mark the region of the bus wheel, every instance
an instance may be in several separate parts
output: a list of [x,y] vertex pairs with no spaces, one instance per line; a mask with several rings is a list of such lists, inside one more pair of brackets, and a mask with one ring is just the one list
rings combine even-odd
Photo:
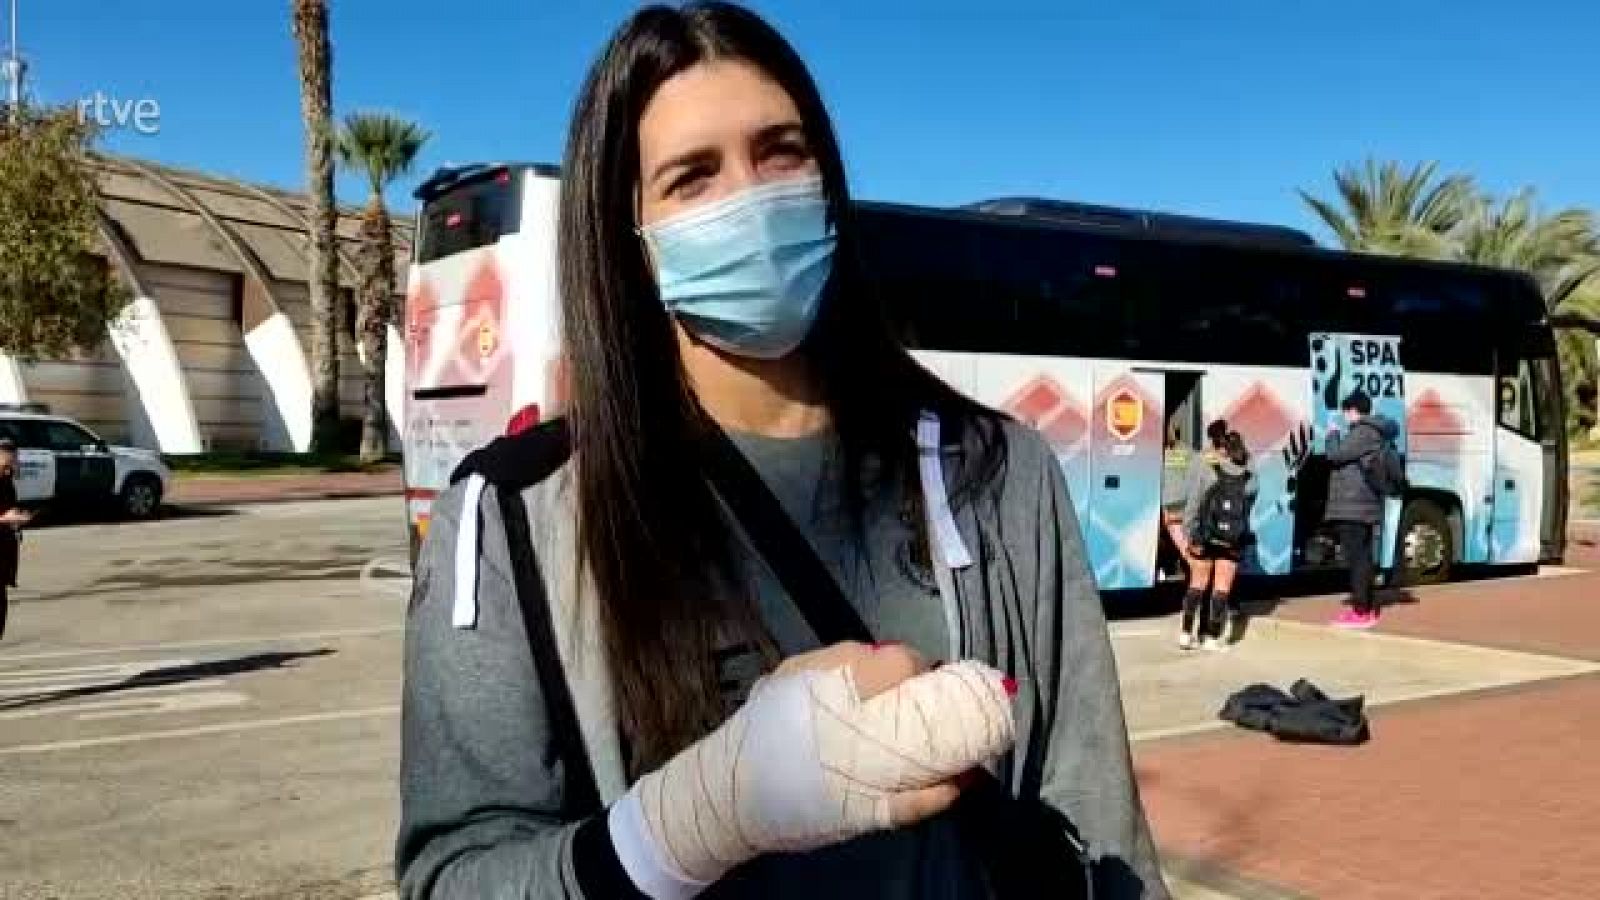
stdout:
[[1397,555],[1400,584],[1409,586],[1438,584],[1448,580],[1454,556],[1453,537],[1448,517],[1435,502],[1424,499],[1416,499],[1407,503],[1402,515],[1399,529]]

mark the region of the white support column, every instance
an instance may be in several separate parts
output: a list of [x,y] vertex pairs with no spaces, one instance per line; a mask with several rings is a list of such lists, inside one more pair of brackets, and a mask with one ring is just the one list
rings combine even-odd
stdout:
[[287,433],[283,438],[289,443],[287,449],[297,453],[310,451],[312,434],[312,386],[309,365],[293,326],[285,313],[276,311],[243,335],[247,351],[255,363],[270,396],[271,401]]
[[406,398],[405,387],[405,346],[402,331],[391,323],[388,327],[385,369],[385,402],[390,423],[389,441],[391,448],[401,448]]
[[20,367],[14,358],[0,350],[0,403],[22,403],[27,402],[27,391]]
[[191,396],[174,346],[165,328],[155,301],[150,296],[138,295],[127,306],[120,317],[109,329],[111,343],[121,360],[156,439],[160,453],[189,454],[202,452],[203,448],[198,423]]

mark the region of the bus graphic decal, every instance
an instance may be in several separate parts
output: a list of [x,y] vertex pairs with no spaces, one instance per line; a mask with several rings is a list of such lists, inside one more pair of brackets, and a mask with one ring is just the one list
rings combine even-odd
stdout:
[[1082,405],[1049,376],[1039,375],[1025,385],[1001,405],[1002,409],[1041,432],[1059,455],[1074,456],[1082,450],[1081,444],[1086,439],[1088,430],[1088,417]]
[[1231,429],[1239,433],[1250,453],[1258,484],[1258,494],[1252,510],[1251,526],[1257,540],[1246,550],[1245,567],[1249,570],[1276,574],[1288,571],[1292,564],[1295,520],[1289,485],[1293,467],[1304,459],[1300,453],[1285,454],[1303,418],[1270,386],[1258,379],[1245,384],[1243,391],[1225,407],[1220,417],[1227,421]]

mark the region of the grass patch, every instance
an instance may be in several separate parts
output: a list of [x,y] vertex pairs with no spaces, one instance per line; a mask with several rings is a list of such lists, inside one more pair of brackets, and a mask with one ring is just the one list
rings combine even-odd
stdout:
[[173,471],[185,476],[202,478],[271,477],[316,474],[379,471],[399,463],[400,457],[394,453],[378,463],[364,464],[356,454],[308,454],[241,452],[213,452],[209,453],[165,457],[166,462]]

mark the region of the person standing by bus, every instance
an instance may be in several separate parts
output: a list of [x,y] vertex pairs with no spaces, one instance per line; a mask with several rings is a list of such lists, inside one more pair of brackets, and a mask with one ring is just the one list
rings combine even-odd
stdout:
[[1383,518],[1383,498],[1369,471],[1374,459],[1399,433],[1398,425],[1387,417],[1373,414],[1371,397],[1357,389],[1342,402],[1341,409],[1349,429],[1343,434],[1331,428],[1326,439],[1326,457],[1331,467],[1326,518],[1336,528],[1342,552],[1350,572],[1350,593],[1348,606],[1330,623],[1339,628],[1368,629],[1377,624],[1380,610],[1375,598],[1374,581],[1376,567],[1374,537]]
[[1241,558],[1250,538],[1249,519],[1258,485],[1250,464],[1250,456],[1241,436],[1219,418],[1207,427],[1208,448],[1192,459],[1185,485],[1181,529],[1173,535],[1175,541],[1181,541],[1190,570],[1189,584],[1183,600],[1179,646],[1190,650],[1200,643],[1214,649],[1237,641],[1243,620],[1233,593]]
[[15,444],[9,439],[0,439],[0,639],[4,638],[8,616],[9,590],[17,586],[20,551],[19,529],[31,519],[31,515],[18,506],[18,493],[16,485],[17,467],[17,452]]
[[[952,810],[985,758],[1005,791],[1066,816],[1081,832],[1097,865],[1096,897],[1165,899],[1167,894],[1136,788],[1110,637],[1061,468],[1042,436],[945,386],[893,339],[863,280],[840,147],[815,83],[793,48],[754,13],[725,2],[641,9],[612,38],[582,88],[562,168],[559,235],[563,346],[571,372],[570,460],[518,494],[528,513],[508,521],[496,487],[479,470],[440,495],[418,565],[407,630],[397,871],[402,898],[751,897],[991,898],[975,844],[1006,836],[965,830]],[[814,598],[790,597],[753,552],[705,473],[716,428],[728,435],[836,582],[880,646],[820,643],[800,610]],[[960,752],[938,764],[973,766],[927,786],[887,796],[854,768],[871,760],[839,754],[864,738],[832,728],[828,711],[916,690],[953,668],[970,689],[919,709]],[[518,606],[533,593],[570,632],[541,655]],[[553,667],[571,687],[572,704],[554,705],[540,685]]]

